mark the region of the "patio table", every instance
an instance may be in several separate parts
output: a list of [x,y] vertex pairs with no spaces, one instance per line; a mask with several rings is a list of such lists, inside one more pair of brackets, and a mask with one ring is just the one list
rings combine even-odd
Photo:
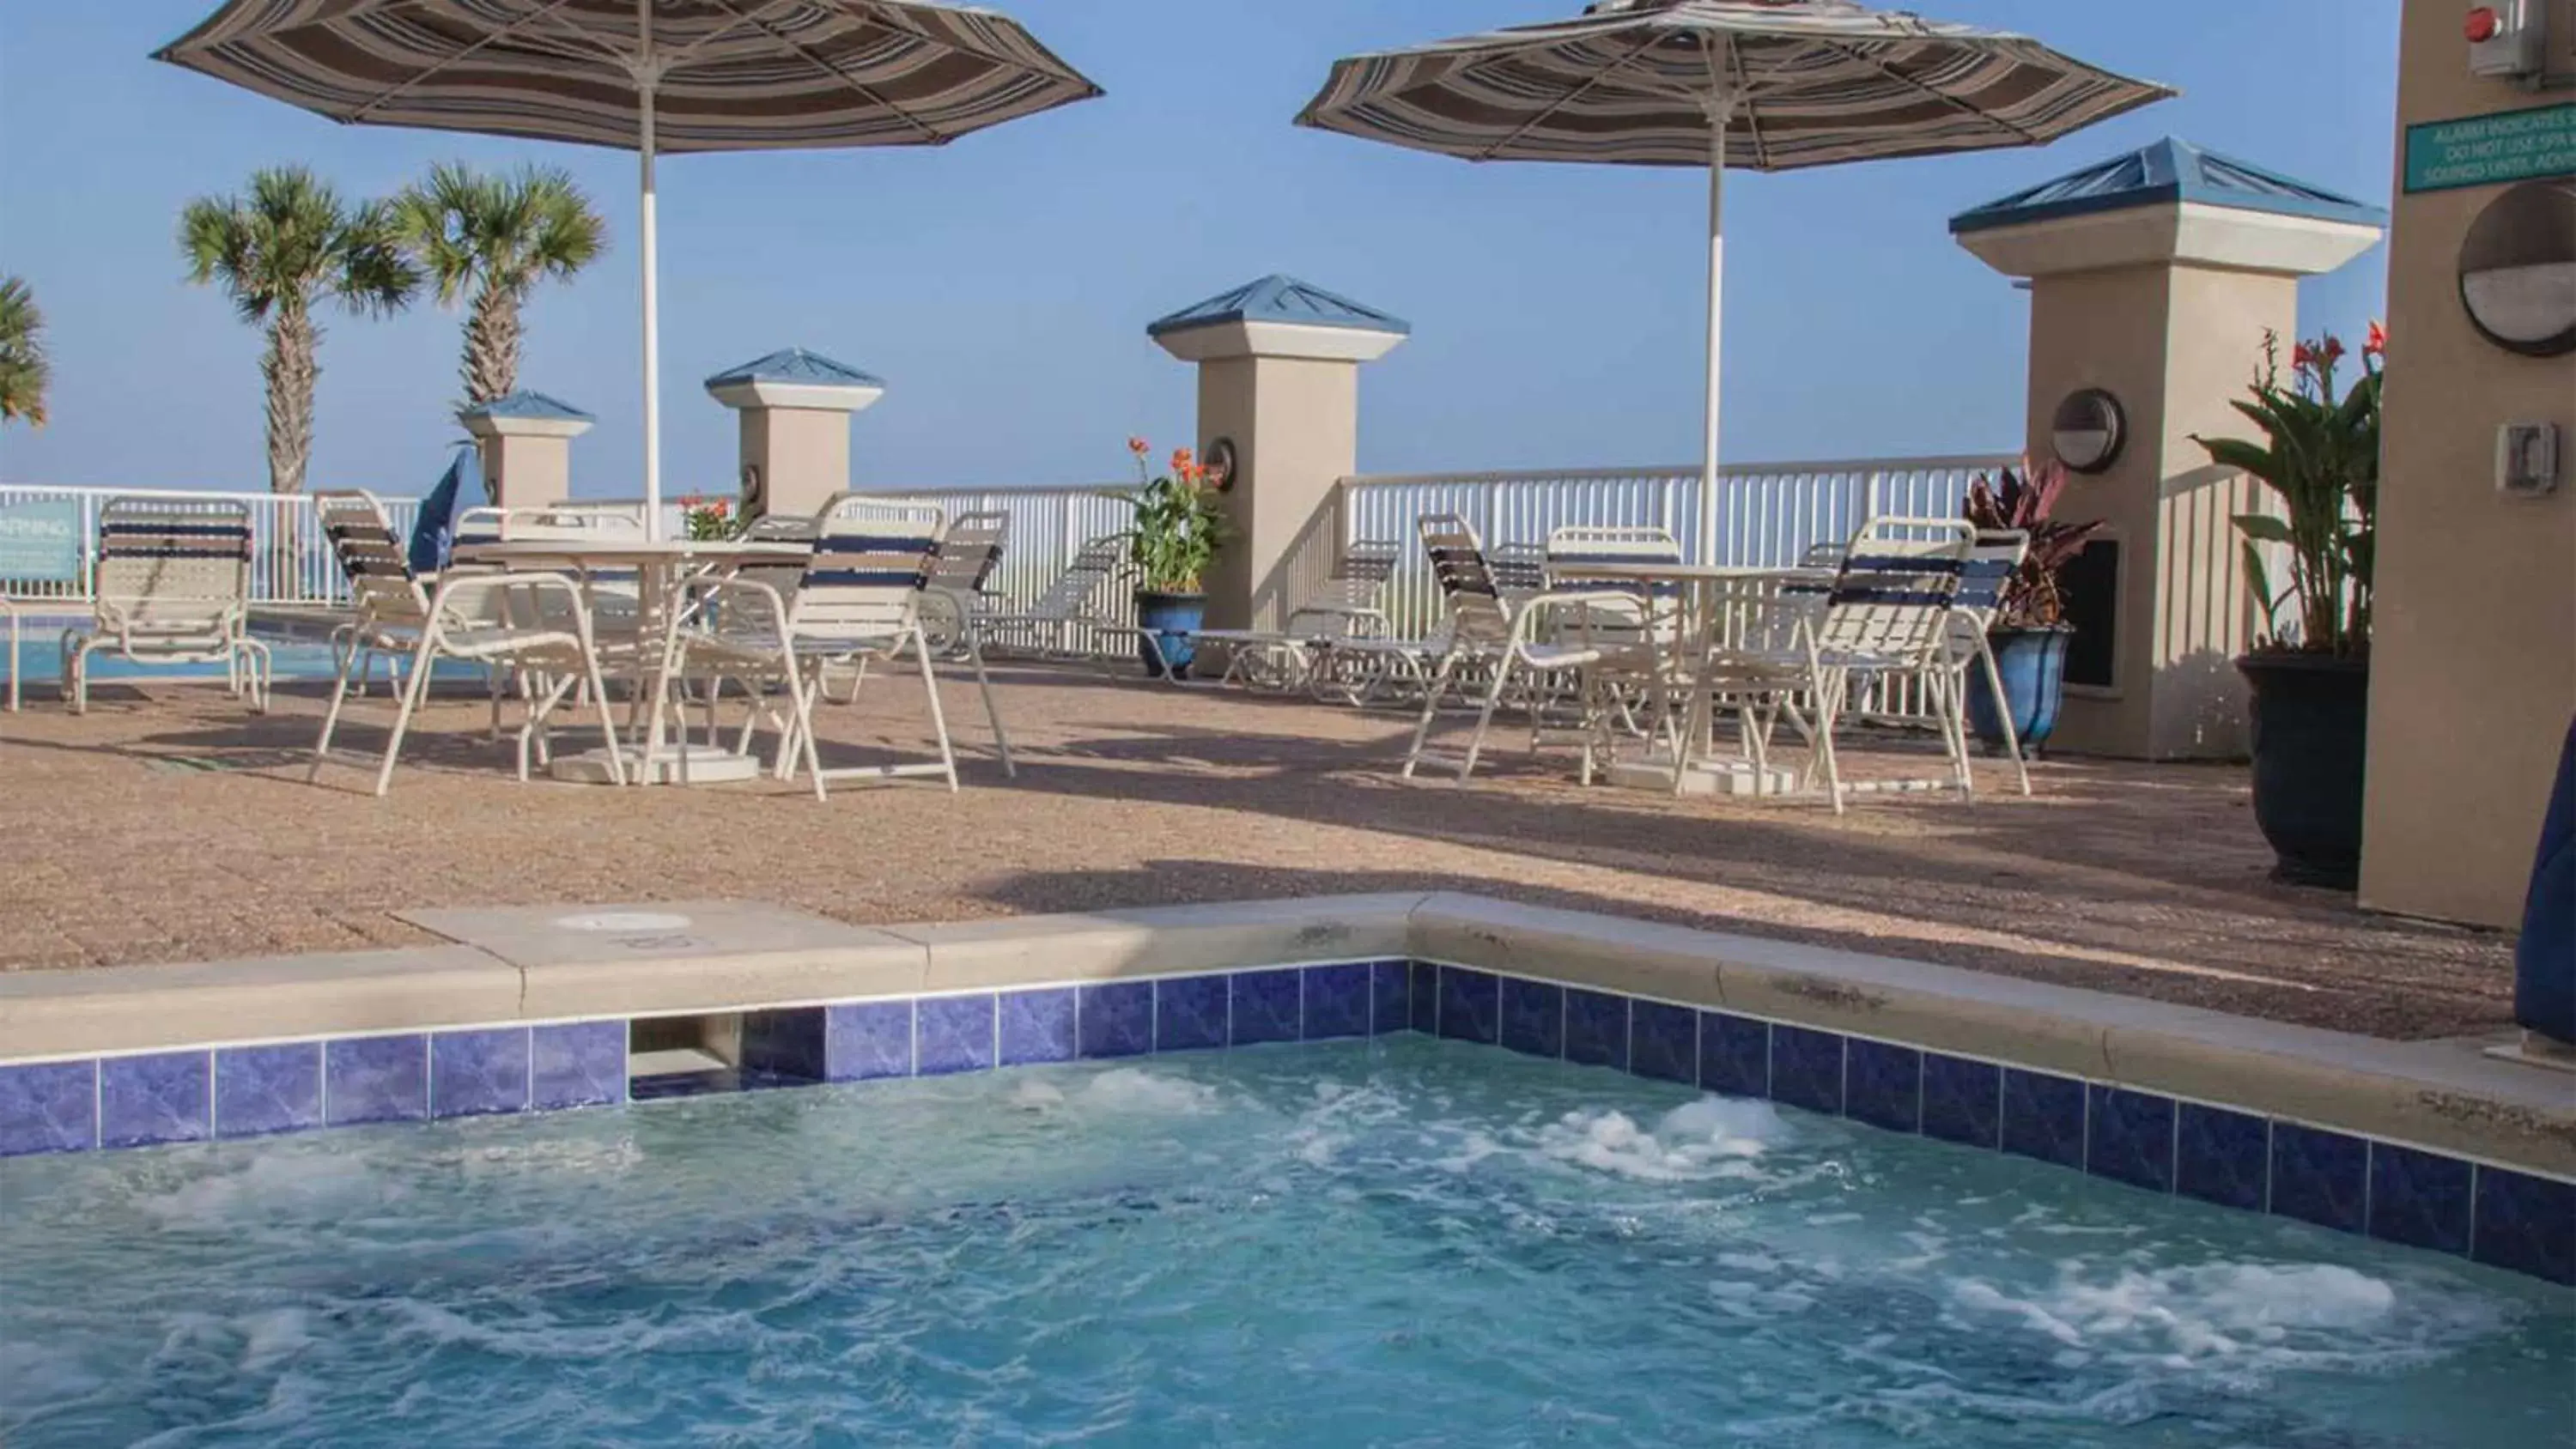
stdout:
[[[636,619],[631,656],[617,672],[632,679],[639,700],[646,700],[640,769],[629,763],[637,783],[707,783],[751,778],[759,772],[756,760],[727,750],[710,758],[692,751],[685,770],[676,770],[666,746],[671,680],[667,665],[677,633],[696,608],[686,597],[693,587],[759,564],[800,564],[813,551],[810,543],[792,540],[607,538],[516,540],[459,545],[454,561],[467,567],[571,572],[592,590],[600,575],[632,572],[636,581]],[[557,778],[603,782],[608,779],[604,750],[559,758],[549,769]]]
[[[1680,615],[1665,636],[1665,656],[1658,680],[1658,727],[1668,715],[1672,693],[1687,691],[1689,702],[1681,734],[1683,754],[1673,767],[1649,766],[1637,771],[1611,771],[1613,782],[1654,783],[1678,793],[1692,771],[1731,776],[1750,768],[1744,760],[1719,758],[1714,745],[1715,693],[1703,684],[1708,662],[1721,651],[1748,647],[1770,633],[1774,642],[1785,642],[1785,624],[1796,617],[1796,606],[1783,603],[1788,590],[1803,586],[1821,593],[1834,582],[1836,571],[1830,568],[1709,565],[1588,557],[1553,570],[1578,577],[1585,585],[1633,584],[1672,592]],[[1753,793],[1775,793],[1787,787],[1758,774],[1751,781]]]

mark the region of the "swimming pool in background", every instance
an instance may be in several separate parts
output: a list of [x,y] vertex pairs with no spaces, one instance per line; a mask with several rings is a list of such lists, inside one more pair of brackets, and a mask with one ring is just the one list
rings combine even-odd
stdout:
[[[276,680],[328,681],[336,677],[338,664],[328,643],[314,640],[256,636],[269,647]],[[221,663],[159,664],[140,666],[105,652],[91,655],[89,667],[93,684],[137,680],[221,680],[227,672]],[[40,623],[31,620],[27,623],[20,650],[20,666],[25,684],[49,686],[58,683],[62,676],[61,622]],[[472,662],[442,659],[435,665],[434,680],[482,680],[484,671]],[[5,647],[0,647],[0,682],[8,678],[8,661]],[[371,677],[380,684],[385,677],[384,664],[377,664]]]
[[65,1445],[790,1444],[1679,1445],[2377,1449],[2563,1445],[2576,1409],[2576,1296],[2561,1286],[2286,1221],[2137,1192],[2044,1165],[1611,1072],[1412,1036],[674,1100],[620,1111],[491,1118],[199,1146],[0,1160],[0,1439],[17,1449]]

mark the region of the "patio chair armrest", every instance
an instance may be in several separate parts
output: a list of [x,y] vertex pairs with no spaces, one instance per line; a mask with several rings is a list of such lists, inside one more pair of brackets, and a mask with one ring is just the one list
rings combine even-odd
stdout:
[[569,574],[547,571],[503,571],[459,574],[453,571],[443,574],[429,599],[427,617],[433,628],[452,616],[471,623],[466,606],[488,596],[522,589],[532,594],[560,592],[571,601],[580,632],[587,639],[590,628],[590,611],[581,584]]
[[741,595],[763,606],[778,633],[783,637],[787,633],[789,609],[785,596],[772,584],[762,579],[732,576],[707,580],[693,587],[700,593],[704,603],[711,603],[730,595]]

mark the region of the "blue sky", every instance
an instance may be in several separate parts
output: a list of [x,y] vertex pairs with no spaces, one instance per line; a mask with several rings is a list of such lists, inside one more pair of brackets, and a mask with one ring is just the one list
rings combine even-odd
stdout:
[[[1008,7],[1109,95],[943,148],[683,157],[661,168],[665,480],[672,491],[731,486],[735,422],[698,384],[710,372],[795,344],[884,375],[887,397],[855,421],[854,462],[863,486],[1060,484],[1115,479],[1131,432],[1179,443],[1191,428],[1193,376],[1143,337],[1151,318],[1270,271],[1288,272],[1410,319],[1415,338],[1363,376],[1361,466],[1370,472],[1669,463],[1697,457],[1705,178],[1686,171],[1461,163],[1290,126],[1337,55],[1567,14],[1571,0],[1009,0]],[[212,0],[0,5],[0,271],[26,276],[48,314],[56,375],[49,428],[0,433],[0,480],[127,486],[265,488],[257,338],[213,291],[184,284],[172,236],[178,209],[268,163],[305,162],[352,193],[387,194],[440,158],[567,165],[610,220],[614,250],[576,283],[537,297],[522,380],[593,411],[600,425],[575,446],[577,492],[640,492],[635,161],[621,152],[333,124],[146,57],[212,7]],[[2016,448],[2028,313],[2022,296],[1950,242],[1946,217],[1996,196],[2170,133],[2384,206],[2390,187],[2397,0],[1919,0],[1925,13],[2032,33],[2090,61],[2180,86],[2183,96],[2040,149],[1729,178],[1726,453],[1731,461]],[[392,322],[333,321],[323,347],[314,484],[418,493],[442,465],[453,424],[458,317],[425,302]],[[2382,306],[2384,261],[2377,249],[2302,291],[2302,327],[2354,331]]]

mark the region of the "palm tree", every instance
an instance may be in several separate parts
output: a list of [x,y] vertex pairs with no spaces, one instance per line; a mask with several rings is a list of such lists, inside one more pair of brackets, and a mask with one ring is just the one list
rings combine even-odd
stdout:
[[539,281],[570,278],[605,250],[605,224],[565,170],[529,167],[508,175],[485,175],[457,162],[435,166],[426,181],[407,189],[395,203],[402,239],[435,285],[441,303],[453,306],[470,287],[473,294],[465,330],[461,372],[467,404],[490,401],[515,390],[522,341],[521,308]]
[[271,489],[279,494],[301,492],[311,454],[319,329],[313,315],[317,302],[333,300],[357,315],[386,315],[406,305],[420,283],[420,273],[398,245],[391,204],[380,202],[345,203],[334,188],[300,166],[255,171],[246,193],[193,200],[182,212],[179,241],[194,283],[217,283],[229,294],[242,320],[268,329],[261,369],[266,383],[267,441]]
[[24,280],[13,276],[0,277],[0,421],[21,420],[40,427],[46,422],[45,391],[50,375],[42,339],[43,319]]

